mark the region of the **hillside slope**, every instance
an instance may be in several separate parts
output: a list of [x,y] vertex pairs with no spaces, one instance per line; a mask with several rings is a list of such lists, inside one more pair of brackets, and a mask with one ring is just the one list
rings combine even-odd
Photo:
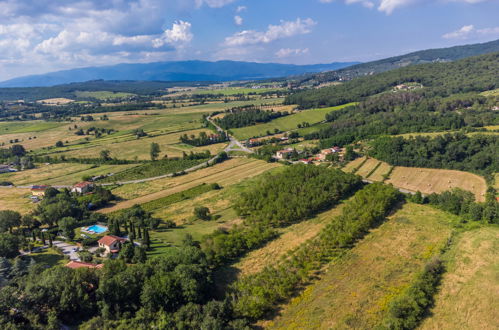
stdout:
[[68,83],[102,79],[107,80],[129,80],[152,81],[223,81],[260,79],[335,70],[359,63],[357,62],[305,65],[294,65],[286,64],[225,61],[210,62],[204,61],[180,61],[178,62],[164,62],[137,64],[121,64],[110,66],[82,68],[16,78],[9,80],[0,83],[0,87],[32,87],[51,86]]
[[302,80],[302,83],[307,82],[323,83],[332,81],[343,80],[347,80],[361,76],[370,75],[395,69],[412,65],[440,62],[448,62],[470,57],[499,51],[499,39],[497,40],[485,43],[456,46],[448,48],[431,49],[419,51],[407,54],[355,65],[350,67],[333,71],[310,75]]

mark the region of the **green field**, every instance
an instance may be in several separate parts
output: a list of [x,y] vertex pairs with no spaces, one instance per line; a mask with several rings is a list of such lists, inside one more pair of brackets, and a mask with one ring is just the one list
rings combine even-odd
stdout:
[[92,98],[102,100],[109,100],[125,98],[132,97],[136,94],[120,92],[102,91],[77,91],[75,93],[78,98]]
[[226,88],[222,89],[202,90],[192,91],[192,94],[203,95],[216,94],[222,94],[226,96],[230,96],[242,94],[248,94],[252,93],[259,94],[278,91],[284,91],[287,89],[281,88],[261,88],[257,89],[249,88]]
[[330,112],[344,108],[352,104],[346,104],[340,106],[302,111],[298,113],[276,119],[264,124],[257,125],[234,129],[231,130],[236,138],[241,139],[246,139],[259,136],[266,136],[268,131],[273,133],[275,129],[282,131],[287,131],[297,129],[297,125],[307,121],[311,125],[319,123],[325,120],[325,116]]
[[52,129],[64,125],[64,124],[56,122],[32,121],[28,121],[24,122],[0,122],[0,135],[5,134],[27,133],[32,132],[40,132]]

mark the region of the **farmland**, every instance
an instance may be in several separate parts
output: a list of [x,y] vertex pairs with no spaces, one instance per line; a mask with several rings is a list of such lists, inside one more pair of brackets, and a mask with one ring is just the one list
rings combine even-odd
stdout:
[[368,235],[350,251],[328,265],[317,281],[309,286],[280,311],[279,315],[274,320],[259,323],[266,328],[275,329],[332,328],[338,329],[351,328],[363,329],[373,328],[380,323],[392,298],[407,286],[415,275],[432,256],[438,253],[440,247],[444,245],[451,232],[448,223],[456,219],[443,212],[435,210],[430,207],[411,204],[407,204],[393,215],[383,224]]
[[35,204],[31,202],[29,198],[31,195],[30,189],[10,188],[6,188],[0,187],[0,210],[14,210],[23,214],[27,213],[35,208]]
[[203,183],[219,183],[222,187],[236,183],[247,178],[255,176],[279,165],[266,163],[262,161],[237,158],[212,167],[210,167],[179,177],[161,179],[143,183],[124,185],[113,190],[113,193],[122,198],[127,200],[120,203],[113,207],[102,210],[103,213],[110,213],[121,209],[128,208],[136,204],[141,204],[167,196],[173,193],[179,192],[196,186]]
[[37,168],[13,173],[0,174],[0,181],[9,181],[19,186],[36,184],[53,185],[70,185],[82,181],[82,177],[103,175],[111,173],[118,173],[132,167],[137,166],[133,164],[129,165],[95,165],[87,164],[65,163],[58,164],[37,164]]
[[305,122],[311,125],[319,123],[325,120],[326,113],[341,109],[352,104],[348,104],[341,106],[321,109],[317,109],[302,111],[298,113],[276,119],[270,122],[258,125],[240,128],[231,130],[236,138],[241,139],[246,139],[257,136],[263,136],[268,135],[267,132],[268,131],[273,133],[276,129],[280,131],[286,131],[298,129],[298,124],[301,124]]
[[495,227],[477,229],[460,234],[447,256],[448,262],[448,269],[443,278],[439,293],[435,296],[435,306],[431,311],[431,316],[422,324],[421,329],[427,330],[432,329],[499,329],[499,321],[496,316],[496,312],[499,308],[499,282],[498,273],[499,257],[497,253],[499,246],[499,228]]
[[[418,168],[396,166],[391,171],[391,166],[383,162],[376,168],[380,162],[377,159],[361,157],[347,164],[342,170],[350,172],[358,168],[356,173],[369,180],[376,181],[383,181],[385,176],[390,173],[389,178],[387,178],[386,183],[391,184],[398,188],[413,192],[419,191],[424,194],[438,193],[455,188],[459,188],[473,193],[477,201],[484,201],[484,198],[487,186],[484,178],[472,173],[461,171],[440,169]],[[371,173],[374,168],[375,172]],[[370,172],[372,175],[367,176]]]

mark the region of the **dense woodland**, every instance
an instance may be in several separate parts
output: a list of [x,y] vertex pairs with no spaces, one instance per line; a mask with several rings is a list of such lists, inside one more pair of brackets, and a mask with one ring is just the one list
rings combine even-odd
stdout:
[[246,223],[256,224],[260,223],[275,226],[285,226],[313,215],[320,211],[330,207],[340,199],[354,191],[360,184],[360,178],[343,172],[339,170],[313,166],[298,165],[286,168],[282,173],[266,175],[250,189],[242,193],[235,205],[237,213],[244,217]]
[[228,135],[224,132],[219,132],[215,134],[211,134],[209,135],[205,132],[200,132],[198,136],[193,135],[187,136],[189,135],[185,134],[180,137],[180,142],[194,146],[199,147],[223,142],[228,141]]
[[229,113],[222,118],[214,120],[221,127],[225,129],[244,127],[254,125],[258,123],[264,123],[278,118],[290,114],[287,112],[282,112],[266,111],[253,107],[248,108],[234,109]]
[[423,167],[453,169],[480,173],[481,174],[492,174],[499,171],[499,137],[496,135],[477,135],[467,136],[463,134],[448,134],[432,138],[432,137],[419,136],[410,138],[394,137],[381,137],[371,142],[372,149],[368,152],[374,158],[385,161],[393,165],[413,167]]
[[369,96],[388,91],[397,85],[412,82],[416,82],[424,86],[421,92],[427,98],[439,96],[446,97],[454,94],[485,91],[494,89],[499,87],[499,52],[480,56],[468,58],[450,63],[436,63],[411,66],[390,71],[371,76],[358,78],[340,85],[296,93],[286,98],[286,104],[297,104],[302,108],[311,108],[335,106],[357,101]]

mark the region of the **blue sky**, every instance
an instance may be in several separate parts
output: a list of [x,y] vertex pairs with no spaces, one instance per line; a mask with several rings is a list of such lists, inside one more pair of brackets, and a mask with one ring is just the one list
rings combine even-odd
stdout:
[[305,64],[341,61],[367,61],[406,53],[415,50],[489,41],[499,38],[499,0],[238,0],[0,0],[0,80],[26,75],[78,67],[107,65],[111,64],[195,59],[210,60],[235,60]]

